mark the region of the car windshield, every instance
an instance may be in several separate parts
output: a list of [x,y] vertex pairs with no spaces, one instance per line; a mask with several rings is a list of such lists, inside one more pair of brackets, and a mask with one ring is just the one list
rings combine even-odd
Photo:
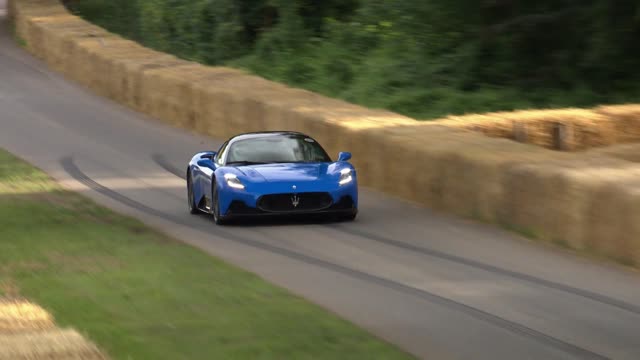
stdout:
[[229,153],[226,161],[227,165],[240,164],[286,163],[299,162],[330,162],[331,160],[321,146],[314,140],[303,135],[293,134],[283,134],[281,135],[272,135],[241,140],[232,143],[229,149]]

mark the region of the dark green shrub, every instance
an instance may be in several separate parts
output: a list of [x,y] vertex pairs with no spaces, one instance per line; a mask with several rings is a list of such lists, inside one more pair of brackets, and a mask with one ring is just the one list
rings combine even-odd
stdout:
[[636,1],[574,0],[506,1],[480,0],[209,0],[67,0],[72,9],[95,23],[154,48],[208,64],[223,64],[243,67],[262,76],[369,106],[382,107],[420,118],[464,113],[534,107],[590,106],[598,103],[637,102],[640,95],[640,73],[636,69],[640,61],[640,4]]

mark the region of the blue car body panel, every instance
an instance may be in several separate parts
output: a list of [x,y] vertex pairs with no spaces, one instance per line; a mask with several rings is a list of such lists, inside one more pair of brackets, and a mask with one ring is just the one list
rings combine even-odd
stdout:
[[[216,161],[216,152],[209,151],[195,154],[190,161],[186,174],[191,177],[195,202],[203,211],[207,211],[212,198],[213,181],[217,182],[218,192],[218,206],[220,215],[227,217],[235,215],[258,215],[294,213],[305,213],[305,211],[266,211],[258,206],[259,199],[266,195],[283,194],[292,195],[314,193],[328,193],[331,198],[331,205],[324,208],[306,212],[306,213],[339,212],[357,212],[358,200],[357,172],[351,163],[345,161],[310,163],[276,163],[241,166],[220,166]],[[229,186],[225,178],[225,174],[234,174],[246,188],[238,189]],[[342,169],[351,169],[352,182],[342,185],[338,184]],[[229,210],[233,203],[244,209],[241,213]],[[337,208],[336,204],[348,200],[350,205]]]

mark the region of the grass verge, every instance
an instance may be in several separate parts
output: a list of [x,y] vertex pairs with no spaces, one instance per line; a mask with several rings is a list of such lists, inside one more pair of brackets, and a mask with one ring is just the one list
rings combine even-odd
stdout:
[[0,296],[22,296],[32,299],[50,311],[61,326],[71,326],[85,333],[112,357],[118,359],[390,359],[410,358],[406,354],[351,324],[244,271],[238,269],[151,229],[134,219],[119,215],[94,203],[78,194],[63,190],[45,174],[0,149]]
[[11,22],[9,22],[10,31],[12,36],[13,36],[15,42],[20,46],[24,48],[28,47],[27,46],[27,42],[21,37],[18,34],[15,23]]

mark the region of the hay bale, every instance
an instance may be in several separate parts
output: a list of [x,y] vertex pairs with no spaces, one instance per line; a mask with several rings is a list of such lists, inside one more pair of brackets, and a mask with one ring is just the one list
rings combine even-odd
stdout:
[[590,210],[586,215],[586,242],[587,248],[590,252],[606,256],[626,265],[640,266],[640,222],[637,221],[637,217],[640,212],[640,165],[634,168],[627,169],[622,173],[613,174],[598,190],[593,192],[593,198]]
[[4,335],[0,335],[0,360],[29,360],[33,359],[98,360],[108,359],[100,352],[97,347],[73,330],[50,329],[41,331]]
[[469,216],[495,221],[503,204],[504,193],[503,178],[508,169],[516,165],[524,163],[535,163],[550,159],[552,155],[542,149],[505,140],[489,139],[460,133],[459,138],[449,141],[448,149],[438,161],[438,171],[435,175],[439,182],[438,188],[441,193],[441,205],[443,209],[460,215]]
[[[589,242],[593,235],[589,229],[595,223],[607,223],[608,217],[595,219],[590,214],[599,213],[601,209],[598,205],[599,193],[609,184],[622,181],[636,169],[635,165],[628,162],[605,157],[589,158],[575,156],[561,160],[557,160],[535,164],[523,164],[509,169],[505,178],[504,188],[505,194],[500,221],[522,229],[533,230],[540,239],[557,242],[578,250],[584,250],[590,247]],[[599,242],[616,242],[610,235],[601,238]],[[627,216],[616,213],[610,213],[614,216]]]
[[[386,192],[465,216],[471,216],[494,220],[502,201],[502,177],[505,169],[512,165],[527,162],[539,162],[552,157],[552,153],[541,149],[504,140],[492,139],[464,131],[444,127],[417,125],[412,127],[394,127],[381,130],[375,129],[369,130],[376,133],[377,137],[370,135],[368,139],[354,138],[354,142],[367,154],[368,162],[358,163],[359,168],[365,167],[367,177],[373,177],[371,181],[373,186]],[[382,174],[371,170],[372,165],[387,172]]]
[[557,136],[558,128],[563,128],[568,135],[565,148],[569,150],[577,150],[599,146],[611,145],[618,141],[619,135],[614,123],[611,119],[602,112],[586,109],[569,108],[569,109],[543,110],[527,110],[508,112],[500,112],[484,114],[475,114],[460,116],[451,116],[433,122],[440,124],[482,133],[491,137],[497,137],[506,138],[551,149],[557,148]]
[[555,123],[552,134],[553,140],[553,147],[555,150],[568,151],[575,149],[576,145],[575,140],[575,135],[574,128],[571,124],[561,123]]
[[37,305],[24,300],[0,300],[0,334],[14,333],[31,330],[35,330],[48,329],[53,327],[53,320],[51,315],[46,311]]
[[16,9],[15,11],[14,1],[16,0],[7,0],[6,16],[10,23],[14,23],[15,21],[15,14],[14,16]]
[[617,143],[640,142],[640,105],[636,104],[631,104],[627,105],[607,106],[600,106],[594,109],[595,112],[611,120],[614,125],[617,138]]
[[636,163],[640,163],[640,144],[635,143],[625,144],[616,145],[604,148],[594,149],[586,153],[585,152],[585,156],[607,156]]

